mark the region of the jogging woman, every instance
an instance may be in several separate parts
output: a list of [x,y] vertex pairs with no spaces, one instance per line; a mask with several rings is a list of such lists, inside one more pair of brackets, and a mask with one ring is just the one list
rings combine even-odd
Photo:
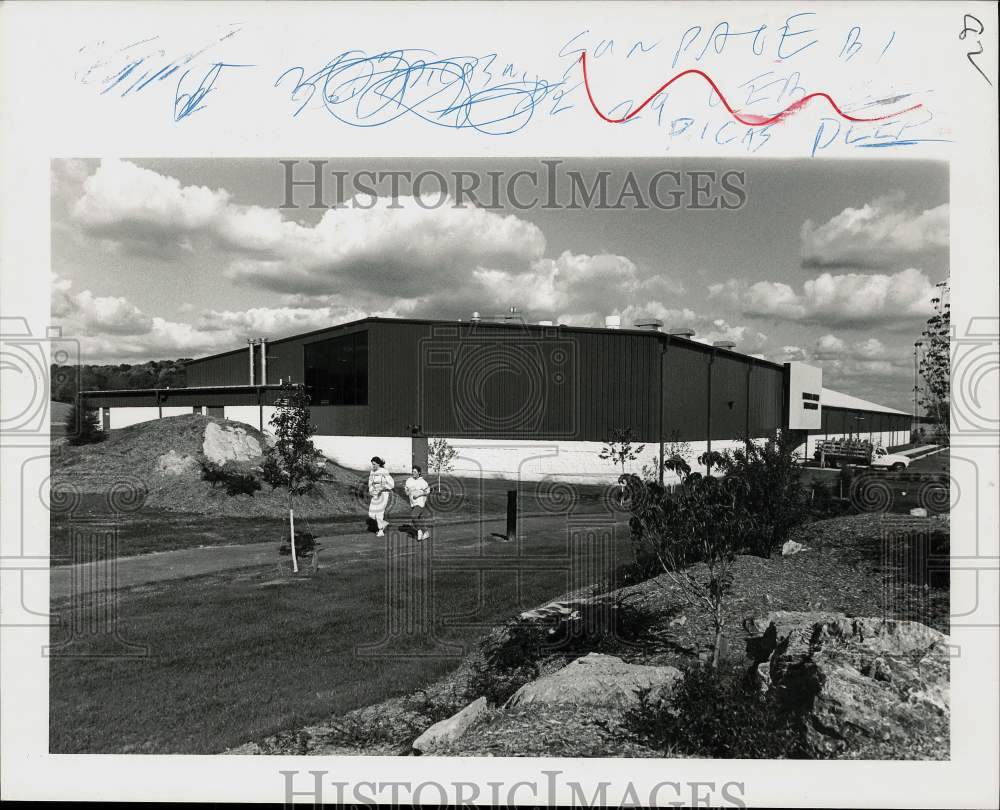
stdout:
[[385,519],[385,514],[389,501],[390,494],[394,486],[394,481],[390,474],[384,469],[385,461],[376,455],[371,460],[371,470],[368,483],[369,493],[372,499],[369,510],[369,517],[375,521],[378,530],[376,536],[380,537],[384,536],[384,530],[388,523]]

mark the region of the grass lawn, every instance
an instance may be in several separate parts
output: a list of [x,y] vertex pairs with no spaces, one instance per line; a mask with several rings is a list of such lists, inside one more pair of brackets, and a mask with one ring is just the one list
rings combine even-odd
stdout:
[[[52,510],[50,528],[51,565],[63,565],[99,558],[74,559],[71,547],[72,531],[94,532],[114,529],[117,533],[117,556],[121,557],[209,545],[245,544],[273,540],[277,543],[287,532],[287,515],[277,512],[274,517],[235,517],[168,511],[144,507],[134,512],[116,512],[111,509],[108,498],[102,494],[85,494],[72,512]],[[489,479],[470,479],[445,476],[443,492],[432,504],[437,519],[442,521],[463,520],[506,515],[507,490],[518,487],[518,506],[522,514],[599,512],[606,511],[606,501],[612,486],[553,484],[542,482],[513,482]],[[367,505],[358,502],[356,513],[314,517],[297,516],[297,526],[318,535],[350,533],[363,529]],[[388,510],[388,517],[409,512],[401,497]],[[103,551],[103,546],[88,547],[87,553]]]
[[[434,608],[427,611],[437,639],[459,646],[448,655],[411,656],[404,653],[436,651],[425,633],[387,649],[388,658],[358,655],[357,645],[376,644],[386,636],[388,603],[400,608],[399,598],[387,600],[385,547],[326,565],[312,578],[277,579],[273,566],[142,586],[117,593],[117,639],[147,648],[147,655],[123,656],[109,633],[68,647],[76,656],[54,654],[50,666],[50,750],[55,753],[209,753],[417,689],[454,668],[464,650],[487,627],[568,589],[566,533],[552,532],[551,540],[535,539],[530,549],[539,570],[503,570],[517,552],[516,545],[490,544],[484,547],[488,565],[465,548],[441,548],[423,558],[411,582],[433,582]],[[79,626],[98,620],[105,603],[81,607],[75,615]],[[616,532],[617,554],[628,558],[628,531]],[[68,639],[64,626],[53,626],[52,644]],[[399,553],[428,555],[426,544]],[[52,612],[66,616],[70,605],[55,603]]]

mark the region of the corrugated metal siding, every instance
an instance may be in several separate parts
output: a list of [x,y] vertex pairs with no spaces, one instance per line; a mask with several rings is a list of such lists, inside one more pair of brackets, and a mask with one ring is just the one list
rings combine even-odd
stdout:
[[782,370],[760,364],[753,364],[750,380],[750,433],[756,437],[769,436],[783,424],[783,416],[785,392],[784,374]]
[[420,424],[425,435],[479,438],[604,440],[610,429],[630,427],[637,436],[649,434],[655,425],[655,379],[650,379],[651,369],[655,371],[655,341],[643,336],[568,333],[555,328],[533,333],[485,324],[438,325],[432,324],[373,324],[371,339],[370,400],[373,410],[372,430],[387,435],[407,435],[410,424]]
[[[375,320],[328,329],[319,333],[271,343],[268,352],[268,381],[273,385],[281,379],[304,382],[303,345],[362,330],[369,330],[368,408],[364,410],[338,406],[315,407],[313,419],[323,434],[405,436],[418,424],[423,435],[499,439],[554,439],[603,441],[614,428],[630,428],[638,442],[658,441],[659,367],[662,335],[597,330],[583,331],[553,327],[527,329],[491,324]],[[713,376],[712,438],[728,439],[746,432],[748,421],[752,435],[765,435],[781,425],[784,394],[783,372],[779,368],[718,351]],[[664,363],[663,439],[704,441],[707,429],[708,359],[714,349],[681,341],[670,343]],[[188,367],[189,385],[245,384],[248,379],[248,352],[244,350],[193,362]],[[747,420],[747,366],[752,366]]]
[[720,355],[715,358],[712,368],[712,414],[711,439],[736,439],[746,434],[747,395],[747,363],[726,355]]
[[667,350],[664,362],[664,441],[702,441],[707,437],[708,367],[708,353],[686,345],[672,344]]

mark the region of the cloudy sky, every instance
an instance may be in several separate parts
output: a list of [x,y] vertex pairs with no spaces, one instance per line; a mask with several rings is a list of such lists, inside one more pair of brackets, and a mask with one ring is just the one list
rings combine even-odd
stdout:
[[[310,210],[311,194],[299,192],[300,209],[283,210],[284,168],[275,160],[54,160],[52,167],[52,314],[67,336],[81,340],[84,362],[126,362],[198,356],[240,346],[247,335],[278,337],[372,315],[467,319],[474,309],[489,315],[517,305],[529,318],[601,326],[607,314],[621,314],[626,326],[642,315],[660,317],[669,328],[692,327],[700,340],[734,339],[738,350],[775,360],[804,359],[823,366],[825,386],[908,410],[912,383],[912,345],[928,316],[935,283],[948,277],[948,176],[946,164],[910,161],[790,161],[566,160],[561,169],[613,172],[610,187],[630,170],[641,180],[661,170],[745,170],[747,202],[741,210],[612,210],[455,206],[421,207],[410,197],[382,196],[359,205]],[[533,160],[399,160],[331,160],[327,170],[354,173],[362,170],[468,172],[544,170]],[[336,186],[329,179],[324,193],[328,205],[336,202]]]

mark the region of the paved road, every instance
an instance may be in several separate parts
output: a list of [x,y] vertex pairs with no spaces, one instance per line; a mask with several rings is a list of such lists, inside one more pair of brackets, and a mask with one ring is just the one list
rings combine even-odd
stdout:
[[[149,583],[270,564],[277,566],[279,558],[274,540],[255,544],[212,546],[161,552],[82,564],[51,567],[50,575],[50,599],[54,601],[97,591],[121,589]],[[449,553],[467,548],[472,550],[484,542],[498,542],[505,529],[505,518],[447,523],[435,528],[433,539],[438,548],[446,542]],[[565,537],[568,525],[576,529],[608,525],[612,522],[610,515],[570,515],[521,516],[519,528],[521,542],[530,542],[533,536],[551,542],[555,538]],[[321,565],[326,566],[371,557],[385,549],[384,541],[369,532],[321,536]],[[627,524],[627,518],[620,517],[612,523],[623,529]],[[390,539],[397,527],[389,525]]]

